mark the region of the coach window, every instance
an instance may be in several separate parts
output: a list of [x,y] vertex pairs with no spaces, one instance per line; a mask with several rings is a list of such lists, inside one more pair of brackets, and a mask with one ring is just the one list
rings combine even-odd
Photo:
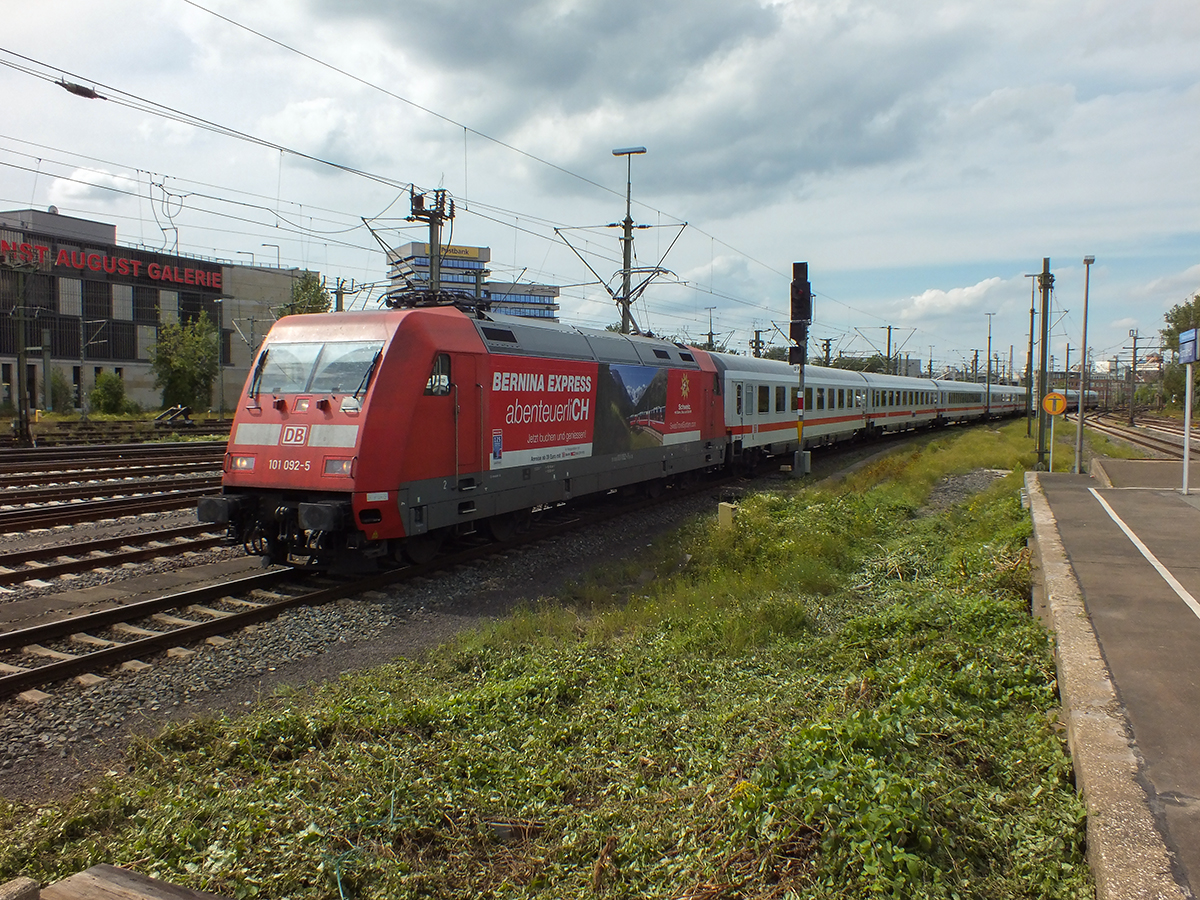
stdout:
[[838,408],[843,410],[846,406],[845,399],[845,389],[838,389]]
[[806,411],[814,409],[813,388],[809,387],[805,387],[805,400],[804,402]]
[[743,412],[743,384],[739,383],[736,386],[735,394],[736,400],[736,415],[741,416]]
[[450,394],[450,358],[448,354],[438,354],[435,358],[431,372],[424,391],[425,395],[442,396]]
[[799,407],[799,387],[790,387],[791,407],[790,405],[791,411],[798,411]]
[[777,386],[775,390],[775,412],[786,412],[786,388],[782,386]]
[[768,414],[771,410],[771,406],[770,387],[766,385],[762,385],[758,387],[758,412],[761,414]]
[[822,411],[825,407],[825,388],[817,388],[816,393],[816,408]]

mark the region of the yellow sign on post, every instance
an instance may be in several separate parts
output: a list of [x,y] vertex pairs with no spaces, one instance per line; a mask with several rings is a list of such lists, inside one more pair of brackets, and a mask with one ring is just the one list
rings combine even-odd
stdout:
[[1052,391],[1044,395],[1042,402],[1043,409],[1051,418],[1050,442],[1048,466],[1048,471],[1053,472],[1054,424],[1056,417],[1065,412],[1067,404],[1067,398],[1063,393]]
[[1043,397],[1042,406],[1047,415],[1058,416],[1066,411],[1067,403],[1067,398],[1062,392],[1049,392]]

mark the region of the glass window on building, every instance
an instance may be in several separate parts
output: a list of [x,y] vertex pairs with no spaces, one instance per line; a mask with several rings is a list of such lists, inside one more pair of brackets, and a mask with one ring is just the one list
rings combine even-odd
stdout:
[[59,293],[59,312],[63,315],[78,317],[82,315],[82,285],[78,279],[60,278],[58,287]]
[[112,284],[112,299],[113,319],[128,321],[133,321],[133,291],[132,286],[123,284]]
[[165,325],[170,324],[179,324],[179,298],[177,292],[165,291],[159,292],[159,312],[161,320],[161,324]]
[[83,314],[88,320],[107,319],[112,318],[112,296],[109,282],[86,280],[83,283]]
[[137,324],[154,326],[158,325],[158,313],[159,293],[157,288],[140,286],[133,286],[133,319]]
[[150,357],[150,350],[156,345],[157,335],[157,330],[155,326],[136,324],[137,336],[137,358],[141,360],[148,360]]

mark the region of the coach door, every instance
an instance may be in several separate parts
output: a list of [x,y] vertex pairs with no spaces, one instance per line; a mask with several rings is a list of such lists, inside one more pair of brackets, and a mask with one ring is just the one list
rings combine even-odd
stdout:
[[455,435],[457,463],[457,474],[461,477],[479,472],[481,468],[481,443],[482,389],[478,382],[475,356],[465,354],[454,358],[453,376],[455,407]]

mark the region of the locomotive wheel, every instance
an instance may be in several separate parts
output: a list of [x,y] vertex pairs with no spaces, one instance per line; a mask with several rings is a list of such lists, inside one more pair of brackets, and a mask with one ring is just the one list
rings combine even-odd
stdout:
[[651,499],[657,499],[663,495],[665,488],[665,483],[663,479],[654,479],[644,483],[643,487],[645,495]]
[[416,565],[421,565],[432,561],[437,555],[441,548],[445,535],[445,531],[439,530],[421,535],[413,536],[405,539],[401,549],[405,558],[410,562]]
[[487,520],[487,532],[498,545],[515,538],[521,529],[520,513],[514,512],[503,512],[497,516],[493,516]]

